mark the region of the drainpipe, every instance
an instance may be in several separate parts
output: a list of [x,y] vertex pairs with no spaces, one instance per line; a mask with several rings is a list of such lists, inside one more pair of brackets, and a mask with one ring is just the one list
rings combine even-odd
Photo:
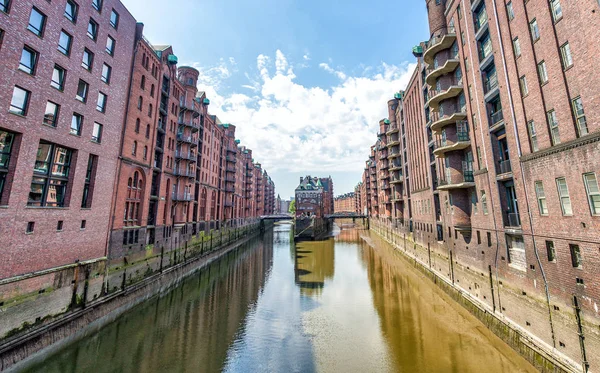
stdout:
[[521,180],[525,194],[525,201],[527,208],[527,214],[532,234],[532,238],[535,256],[543,278],[548,309],[548,313],[552,339],[553,347],[556,348],[555,334],[554,330],[551,310],[549,289],[546,275],[540,258],[538,249],[536,244],[533,221],[525,177],[524,171],[522,165],[523,163],[521,159],[522,155],[522,150],[517,127],[514,105],[511,88],[509,80],[504,52],[504,46],[502,41],[502,37],[499,26],[499,19],[496,6],[496,0],[492,0],[496,25],[496,30],[500,44],[502,61],[508,93],[509,100],[512,118],[512,123],[517,146],[519,161]]

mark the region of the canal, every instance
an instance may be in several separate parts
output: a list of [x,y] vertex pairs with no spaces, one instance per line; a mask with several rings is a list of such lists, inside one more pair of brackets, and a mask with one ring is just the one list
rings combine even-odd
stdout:
[[292,243],[289,225],[276,225],[273,229],[224,257],[162,297],[156,297],[134,308],[103,329],[74,343],[26,371],[33,372],[387,372],[534,372],[533,367],[489,331],[477,320],[450,299],[392,249],[373,234],[359,228],[343,229],[335,238],[320,242]]

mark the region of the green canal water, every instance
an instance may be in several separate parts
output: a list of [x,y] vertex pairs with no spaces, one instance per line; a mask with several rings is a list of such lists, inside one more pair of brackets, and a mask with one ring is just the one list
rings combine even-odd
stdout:
[[320,242],[292,243],[289,225],[276,225],[274,229],[214,263],[208,268],[189,278],[173,291],[139,305],[96,333],[87,336],[44,360],[40,365],[28,368],[29,372],[404,372],[535,372],[526,361],[490,332],[477,320],[453,302],[387,245],[368,232],[358,228],[344,229],[334,238]]

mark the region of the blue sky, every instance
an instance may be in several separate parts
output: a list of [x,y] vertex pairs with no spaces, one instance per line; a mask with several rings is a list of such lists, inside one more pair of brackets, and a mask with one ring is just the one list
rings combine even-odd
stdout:
[[328,0],[315,1],[269,0],[207,0],[199,1],[169,0],[167,9],[163,0],[122,0],[137,20],[145,24],[145,35],[154,44],[172,44],[181,65],[192,65],[202,73],[198,88],[207,92],[211,102],[209,110],[222,120],[236,125],[239,140],[254,151],[255,160],[262,163],[276,183],[276,192],[286,198],[291,197],[301,175],[333,176],[336,194],[352,191],[360,179],[369,147],[376,139],[378,121],[387,114],[386,102],[399,90],[404,88],[414,67],[413,46],[429,38],[425,2],[421,0],[382,1],[374,0],[368,2]]

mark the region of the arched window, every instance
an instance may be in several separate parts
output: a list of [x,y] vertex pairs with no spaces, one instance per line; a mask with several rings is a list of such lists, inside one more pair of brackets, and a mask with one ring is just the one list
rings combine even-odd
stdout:
[[[124,222],[126,226],[138,226],[141,224],[140,220],[141,212],[141,200],[143,193],[143,183],[141,175],[138,171],[135,171],[132,177],[128,179],[127,199],[125,205]],[[129,241],[130,244],[134,242]]]
[[200,206],[200,220],[204,221],[206,218],[206,209],[207,197],[207,193],[206,188],[203,188],[201,193]]
[[139,133],[140,129],[140,119],[138,119],[140,118],[136,119],[135,132],[138,133]]
[[146,160],[147,160],[148,147],[146,146],[144,146],[143,155],[143,159]]
[[216,195],[215,191],[212,191],[211,203],[210,220],[216,220]]
[[143,97],[141,96],[139,96],[138,101],[138,110],[142,110],[143,102]]
[[153,105],[151,104],[149,104],[148,111],[148,115],[151,119],[152,116],[153,110]]
[[145,136],[148,140],[150,136],[150,124],[147,124],[145,135]]
[[155,85],[153,84],[152,83],[150,93],[151,97],[154,97]]
[[141,89],[144,90],[145,90],[145,87],[146,79],[144,75],[142,75],[140,86]]
[[134,141],[132,145],[132,155],[134,155],[135,157],[137,150],[137,141]]

